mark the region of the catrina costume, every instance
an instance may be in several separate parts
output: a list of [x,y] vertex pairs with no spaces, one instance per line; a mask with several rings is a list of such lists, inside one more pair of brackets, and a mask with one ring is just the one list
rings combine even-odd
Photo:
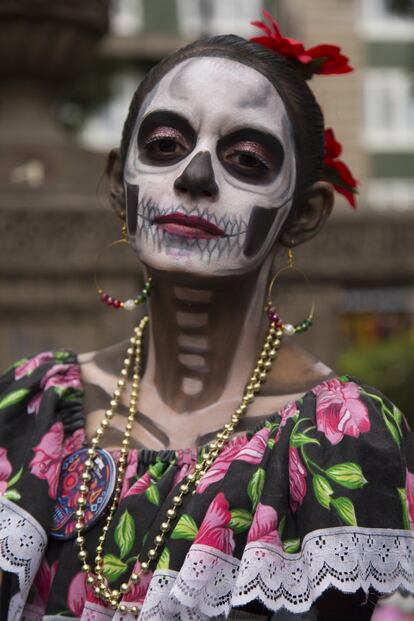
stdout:
[[[0,553],[4,575],[2,589],[2,618],[12,621],[56,620],[63,618],[102,621],[218,618],[231,612],[234,618],[265,618],[283,608],[299,615],[310,609],[314,601],[331,586],[346,594],[359,590],[389,593],[399,589],[414,590],[414,456],[409,428],[399,410],[377,391],[349,377],[335,377],[320,383],[296,402],[290,403],[257,428],[231,439],[201,480],[194,494],[186,496],[157,563],[122,600],[139,612],[123,614],[103,605],[85,581],[74,540],[76,499],[85,462],[82,384],[75,354],[65,351],[43,353],[13,366],[1,379],[0,500]],[[120,500],[109,530],[104,555],[106,578],[110,587],[117,590],[133,570],[137,572],[181,483],[193,469],[203,454],[203,449],[175,451],[130,450]],[[87,505],[86,547],[93,556],[101,530],[99,515],[108,501],[108,491],[119,454],[103,451],[92,477],[93,496]],[[254,612],[236,612],[255,601]]]
[[[366,598],[399,590],[414,592],[414,455],[410,430],[401,412],[378,391],[350,377],[332,375],[252,429],[236,435],[238,421],[258,393],[275,358],[283,335],[308,330],[314,313],[299,325],[284,324],[274,308],[268,307],[270,327],[242,401],[225,426],[208,446],[182,450],[133,450],[128,447],[139,395],[141,336],[148,318],[143,319],[131,339],[115,393],[94,436],[86,443],[82,380],[77,356],[69,351],[49,351],[13,364],[0,379],[0,566],[3,571],[0,612],[3,621],[55,621],[65,618],[74,621],[206,621],[214,618],[318,621],[318,601],[333,593],[339,607],[346,596],[361,594]],[[351,68],[336,46],[318,46],[306,50],[300,42],[283,37],[270,15],[271,26],[258,22],[266,36],[252,40],[289,58],[308,78],[314,73],[347,73]],[[324,177],[354,205],[355,180],[339,156],[342,150],[331,129],[325,132]],[[127,378],[131,379],[131,398],[122,444],[117,451],[106,451],[99,445],[120,402]],[[116,308],[133,309],[141,298],[122,302],[99,290],[102,301]],[[369,619],[362,604],[354,619]]]

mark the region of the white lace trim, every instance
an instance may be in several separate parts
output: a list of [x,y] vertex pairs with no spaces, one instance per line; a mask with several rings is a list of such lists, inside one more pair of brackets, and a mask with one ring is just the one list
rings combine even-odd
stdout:
[[41,525],[26,511],[1,495],[0,500],[0,568],[5,571],[17,574],[20,591],[12,597],[9,606],[8,621],[20,621],[24,605],[31,585],[37,572],[47,544],[47,535]]
[[260,600],[271,612],[285,608],[297,614],[309,610],[313,602],[327,589],[332,586],[343,592],[352,593],[362,588],[366,593],[370,587],[381,593],[391,593],[402,587],[414,594],[414,533],[404,530],[339,527],[311,532],[304,538],[301,551],[295,554],[288,554],[276,546],[258,541],[247,545],[241,561],[205,545],[193,545],[190,549],[180,572],[155,570],[139,619],[143,621],[170,621],[176,619],[187,621],[203,621],[222,615],[227,616],[231,608],[244,605],[254,600]]

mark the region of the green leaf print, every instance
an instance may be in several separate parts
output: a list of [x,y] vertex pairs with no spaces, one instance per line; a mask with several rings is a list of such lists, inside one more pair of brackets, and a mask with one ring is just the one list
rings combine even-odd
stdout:
[[17,403],[24,399],[28,395],[30,391],[28,388],[22,388],[17,390],[13,391],[5,396],[0,402],[0,409],[4,409]]
[[120,519],[115,529],[115,533],[114,535],[115,541],[118,546],[120,551],[120,555],[121,559],[123,558],[130,552],[135,540],[135,524],[134,520],[128,511],[129,510],[125,510]]
[[54,353],[54,357],[55,361],[62,363],[68,359],[70,355],[70,352],[66,351],[57,351],[55,352]]
[[14,475],[9,480],[7,486],[9,488],[13,487],[20,479],[23,472],[23,467]]
[[286,522],[286,515],[283,515],[279,522],[278,531],[281,537],[283,536],[283,534]]
[[242,533],[249,529],[251,525],[252,521],[252,514],[248,511],[244,509],[235,509],[231,511],[231,519],[229,523],[230,528],[237,534]]
[[361,488],[368,482],[364,477],[360,466],[353,462],[345,462],[343,463],[337,464],[325,470],[326,475],[338,484],[349,489],[356,489]]
[[249,482],[247,491],[250,499],[252,503],[252,510],[255,510],[260,500],[264,485],[265,479],[266,474],[264,468],[258,468],[251,478]]
[[106,554],[104,557],[103,573],[110,583],[118,579],[126,570],[128,566],[127,564],[117,557],[111,554]]
[[17,501],[21,499],[21,495],[17,490],[9,489],[5,491],[3,495],[8,499],[12,501]]
[[400,448],[400,435],[397,427],[395,423],[390,419],[389,419],[385,413],[383,413],[383,418],[387,428],[395,442]]
[[320,445],[319,441],[313,438],[308,437],[305,433],[294,433],[296,434],[292,434],[290,441],[290,445],[295,448],[308,444],[315,444]]
[[313,487],[315,495],[318,501],[324,508],[329,509],[331,501],[332,501],[331,497],[334,492],[330,484],[326,478],[317,474],[313,476]]
[[339,497],[335,499],[331,499],[331,505],[335,510],[343,522],[347,525],[353,526],[357,526],[357,523],[354,506],[352,502],[349,498],[343,497]]
[[286,553],[291,554],[296,553],[299,549],[300,551],[300,539],[298,538],[296,539],[291,539],[283,541],[283,548]]
[[160,461],[156,461],[156,463],[149,467],[148,472],[152,480],[158,481],[162,476],[164,473],[166,466],[166,464]]
[[190,515],[184,514],[179,519],[171,535],[171,539],[184,539],[190,541],[194,540],[198,532],[198,528],[195,521]]
[[393,404],[393,413],[394,419],[396,423],[400,430],[401,432],[402,414],[402,413],[397,406]]
[[83,397],[83,391],[79,389],[71,388],[67,388],[63,395],[62,395],[65,401],[72,401],[77,400]]
[[165,547],[161,555],[157,564],[156,569],[160,570],[164,570],[169,569],[170,557],[170,553],[167,547]]
[[398,488],[398,492],[402,507],[402,513],[403,523],[404,529],[409,530],[411,530],[411,526],[409,517],[406,490],[405,488]]
[[147,489],[146,488],[145,495],[149,501],[153,504],[157,506],[159,506],[160,502],[160,498],[159,491],[155,484],[151,484]]

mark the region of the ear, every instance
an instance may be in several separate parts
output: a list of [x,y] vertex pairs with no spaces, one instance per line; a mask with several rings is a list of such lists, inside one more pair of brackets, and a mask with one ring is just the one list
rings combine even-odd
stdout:
[[120,218],[125,221],[126,212],[125,203],[125,196],[121,161],[119,149],[112,149],[109,154],[107,159],[106,172],[109,180],[110,194],[110,204]]
[[304,196],[301,199],[295,214],[292,218],[288,218],[279,238],[279,243],[289,248],[300,244],[314,237],[322,228],[331,213],[334,203],[334,190],[332,184],[324,181],[318,181],[308,189]]

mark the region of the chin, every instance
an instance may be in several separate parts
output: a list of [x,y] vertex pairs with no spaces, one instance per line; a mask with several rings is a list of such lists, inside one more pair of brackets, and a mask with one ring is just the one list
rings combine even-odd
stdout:
[[211,240],[206,243],[193,243],[201,240],[186,240],[177,238],[177,240],[168,240],[166,244],[160,241],[155,248],[150,244],[143,242],[137,244],[136,251],[139,259],[145,266],[156,271],[173,273],[190,276],[196,278],[210,278],[243,275],[253,270],[257,267],[259,260],[246,259],[241,250],[228,249],[226,240],[221,244],[216,244],[213,250]]

